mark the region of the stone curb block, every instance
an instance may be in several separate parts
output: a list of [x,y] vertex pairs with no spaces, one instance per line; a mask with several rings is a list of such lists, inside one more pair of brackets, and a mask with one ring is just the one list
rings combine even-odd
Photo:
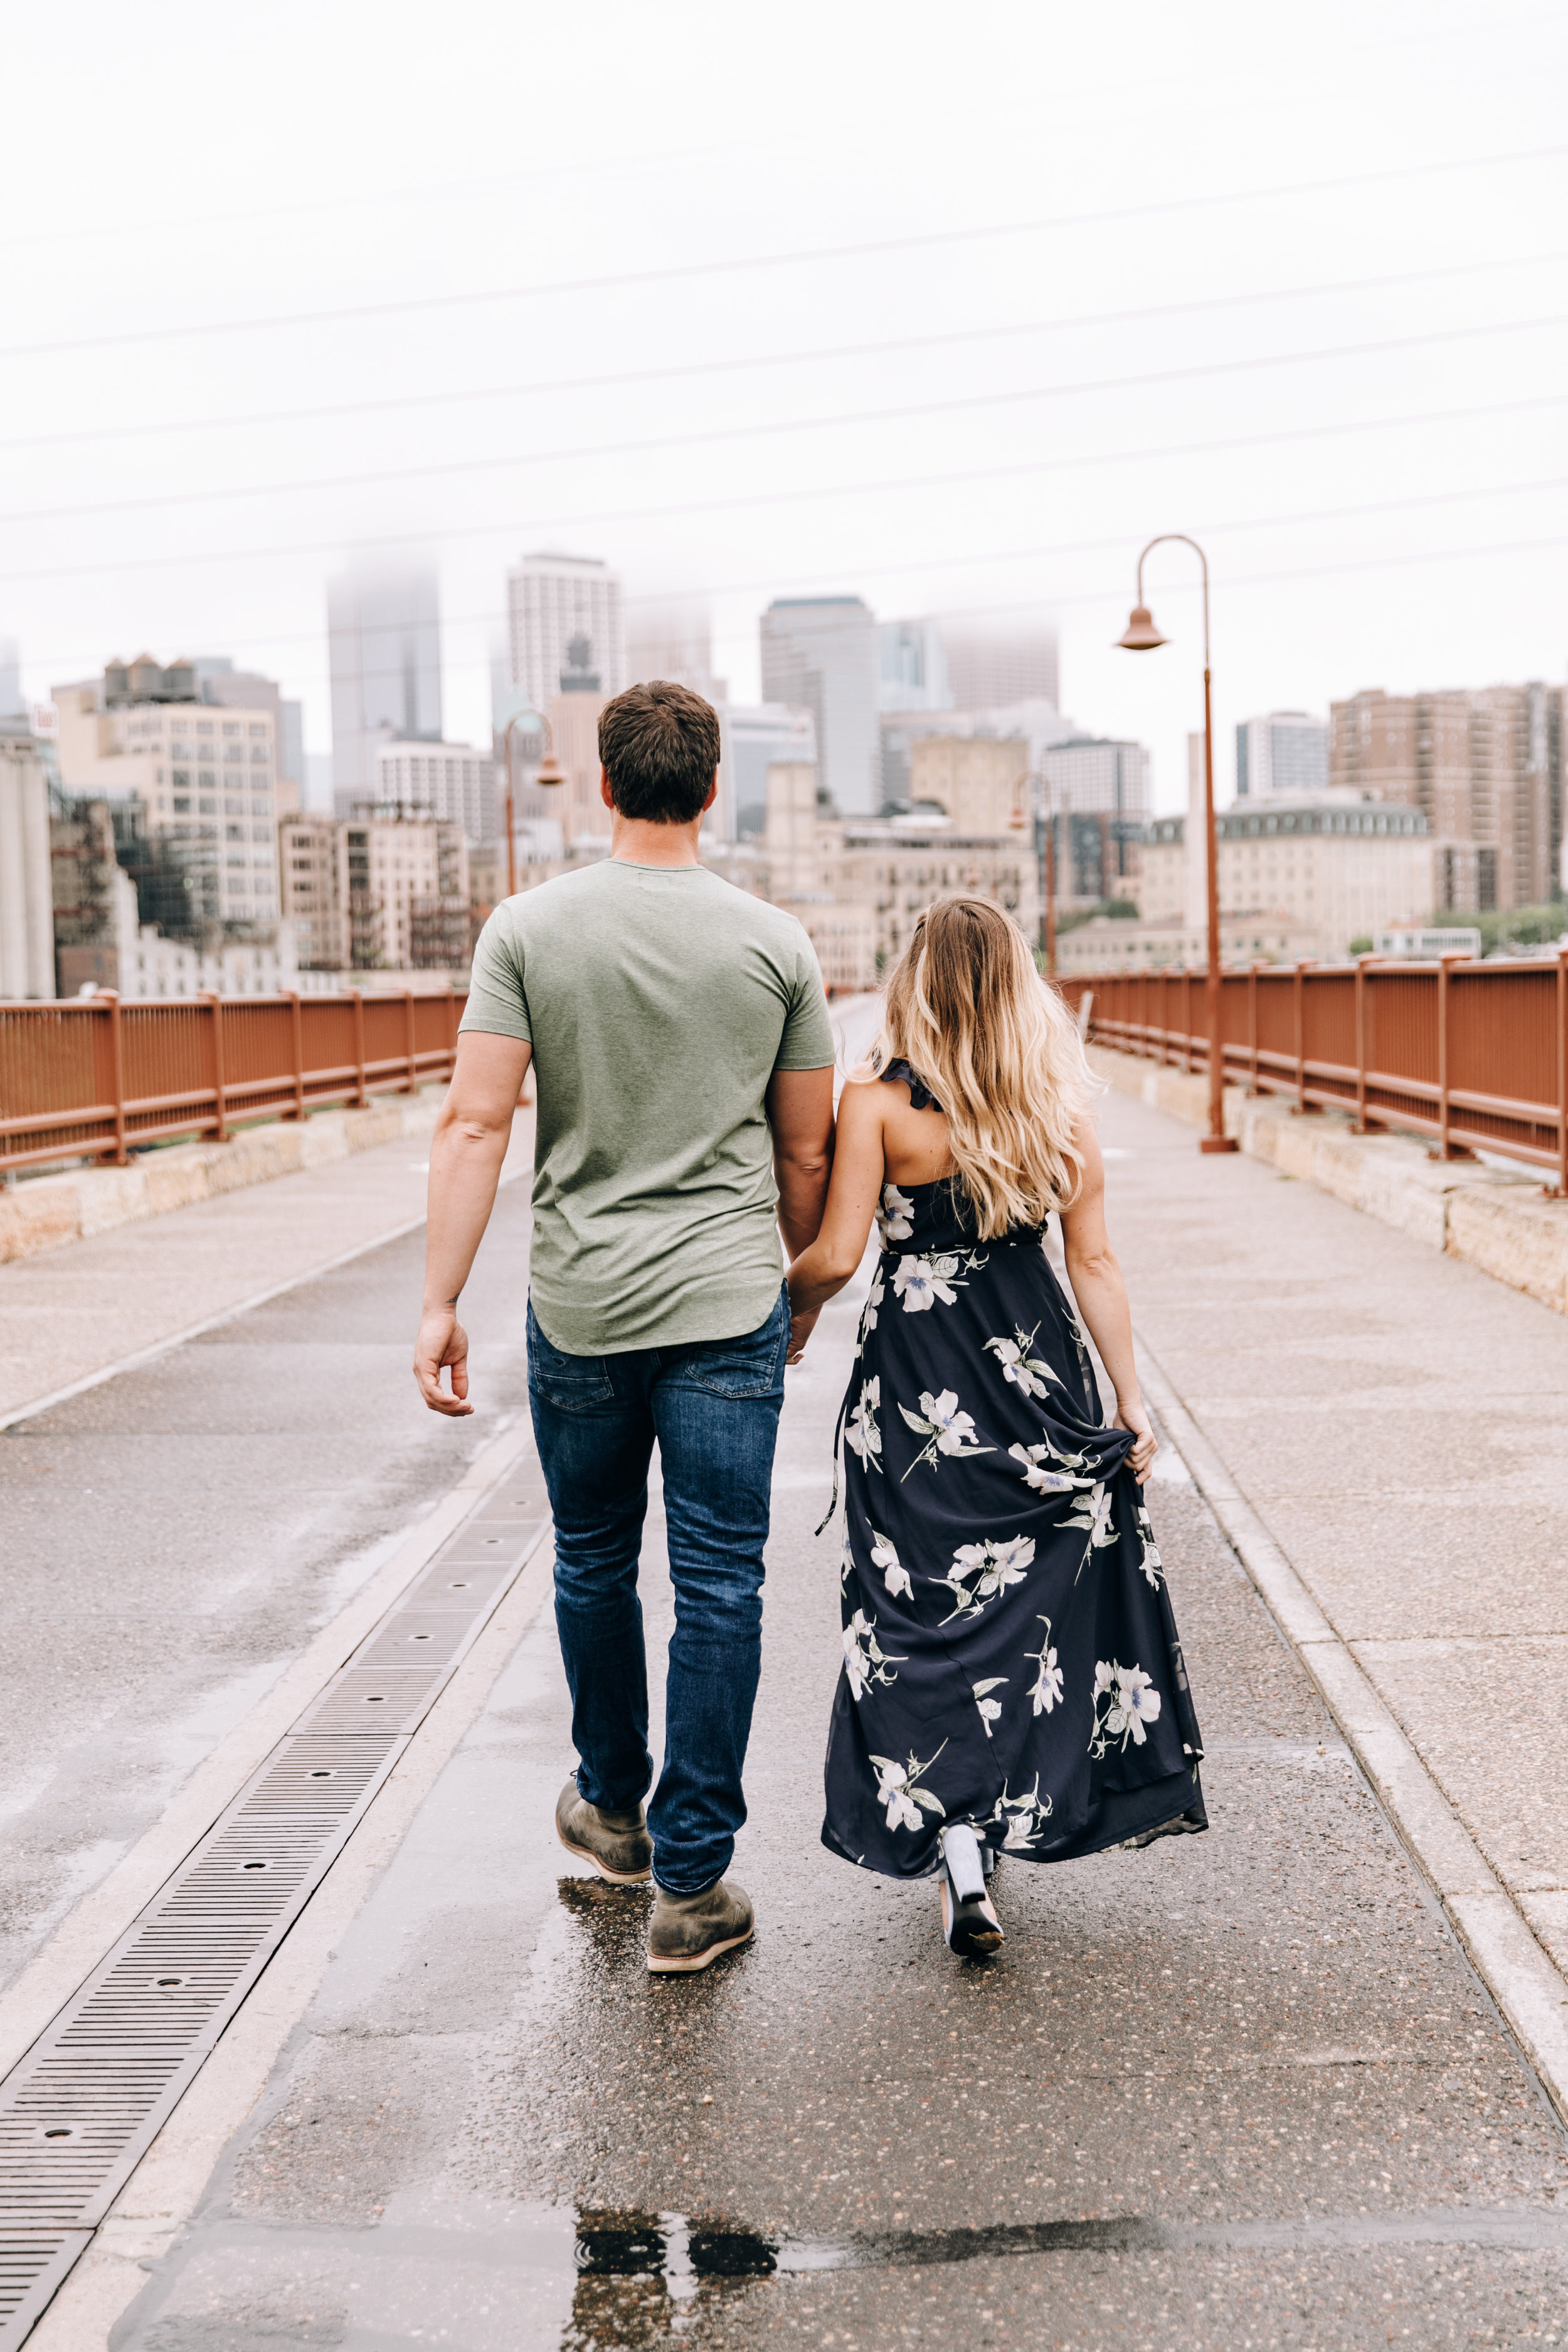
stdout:
[[[1394,1133],[1356,1136],[1345,1117],[1331,1111],[1300,1118],[1280,1097],[1249,1097],[1239,1088],[1226,1087],[1224,1124],[1245,1153],[1447,1255],[1454,1256],[1562,1314],[1568,1314],[1568,1204],[1543,1198],[1542,1178],[1503,1172],[1476,1162],[1436,1163],[1423,1142]],[[1090,1064],[1116,1089],[1195,1129],[1207,1126],[1207,1079],[1155,1066],[1114,1049],[1091,1045]]]
[[1419,1870],[1430,1884],[1473,1965],[1485,1982],[1560,2116],[1568,2123],[1568,1981],[1550,1958],[1521,1909],[1497,1877],[1356,1658],[1316,1605],[1302,1580],[1237,1492],[1233,1479],[1139,1335],[1137,1345],[1145,1391],[1263,1600],[1298,1654]]
[[191,1143],[156,1151],[127,1169],[93,1168],[32,1181],[0,1193],[0,1265],[308,1169],[322,1166],[398,1139],[422,1139],[432,1133],[445,1094],[445,1083],[411,1096],[374,1101],[364,1108],[321,1112],[300,1122],[274,1122],[237,1132],[227,1143]]

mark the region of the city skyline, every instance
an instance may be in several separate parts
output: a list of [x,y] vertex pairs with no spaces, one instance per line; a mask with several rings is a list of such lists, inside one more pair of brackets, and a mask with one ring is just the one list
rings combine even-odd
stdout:
[[[991,42],[952,54],[919,5],[897,45],[809,0],[787,55],[695,0],[675,41],[629,18],[587,82],[564,25],[515,26],[493,7],[458,0],[434,60],[413,12],[393,0],[367,48],[345,15],[312,27],[313,73],[300,77],[289,32],[258,45],[224,21],[148,47],[100,4],[65,0],[8,51],[11,161],[30,202],[9,250],[13,327],[4,341],[13,487],[0,539],[0,636],[19,638],[27,696],[135,644],[218,646],[305,704],[310,753],[329,739],[321,583],[346,564],[432,553],[447,621],[447,731],[483,740],[490,641],[519,550],[563,545],[598,555],[625,580],[627,621],[700,594],[713,606],[712,666],[740,704],[762,699],[755,618],[775,596],[857,593],[880,616],[980,614],[1060,629],[1060,705],[1084,730],[1150,745],[1157,806],[1178,807],[1198,696],[1194,566],[1184,550],[1161,549],[1149,577],[1172,651],[1142,666],[1114,655],[1139,548],[1159,530],[1193,531],[1213,563],[1216,727],[1360,691],[1564,675],[1558,600],[1563,272],[1549,228],[1565,184],[1557,110],[1568,25],[1443,0],[1414,19],[1327,5],[1306,58],[1283,22],[1216,0],[1183,26],[1142,0],[1111,20],[1001,8]],[[521,156],[511,135],[510,67],[550,98]],[[72,169],[55,169],[51,126],[68,87]],[[1048,91],[1049,152],[1011,132]],[[210,75],[244,81],[245,107],[205,104]],[[351,71],[366,100],[346,118],[324,98]],[[141,124],[174,104],[181,139],[149,142]],[[274,135],[294,124],[281,180]]]

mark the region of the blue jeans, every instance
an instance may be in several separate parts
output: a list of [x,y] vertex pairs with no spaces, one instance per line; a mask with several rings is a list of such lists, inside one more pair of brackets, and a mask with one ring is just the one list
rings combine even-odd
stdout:
[[760,1667],[763,1557],[789,1324],[787,1292],[758,1330],[742,1337],[595,1357],[571,1356],[552,1347],[528,1309],[529,1403],[554,1522],[556,1622],[573,1704],[579,1791],[589,1802],[612,1811],[635,1808],[652,1781],[645,1642],[637,1577],[652,1445],[659,1446],[677,1626],[668,1654],[665,1760],[648,1812],[657,1883],[673,1894],[699,1893],[726,1871],[745,1811],[742,1778]]

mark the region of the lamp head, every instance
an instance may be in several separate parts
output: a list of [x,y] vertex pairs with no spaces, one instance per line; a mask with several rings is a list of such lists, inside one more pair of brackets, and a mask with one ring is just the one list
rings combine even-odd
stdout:
[[549,751],[541,762],[534,778],[535,784],[548,788],[562,786],[566,782],[567,779],[564,772],[552,751]]
[[1150,609],[1139,604],[1132,609],[1126,630],[1116,643],[1121,648],[1137,651],[1151,650],[1164,645],[1167,641],[1155,626]]

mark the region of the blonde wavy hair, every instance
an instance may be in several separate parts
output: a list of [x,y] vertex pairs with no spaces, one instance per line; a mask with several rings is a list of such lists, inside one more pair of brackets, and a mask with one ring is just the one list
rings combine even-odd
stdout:
[[1040,1224],[1051,1211],[1072,1204],[1082,1181],[1082,1155],[1073,1141],[1073,1129],[1100,1088],[1087,1062],[1078,1027],[1056,989],[1041,978],[1020,929],[1000,908],[975,896],[955,896],[937,900],[922,915],[887,985],[881,1030],[869,1059],[876,1072],[902,1058],[918,1074],[946,1114],[958,1189],[968,1198],[980,1238],[994,1238],[1015,1226]]

